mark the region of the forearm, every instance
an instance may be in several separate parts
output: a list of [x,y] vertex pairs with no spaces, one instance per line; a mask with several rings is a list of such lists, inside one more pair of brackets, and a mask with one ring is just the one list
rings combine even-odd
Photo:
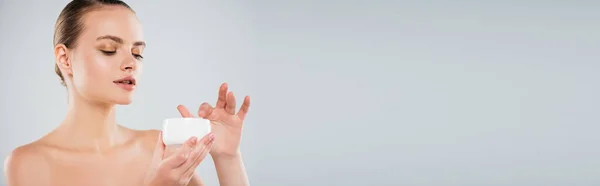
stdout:
[[249,183],[245,169],[245,167],[243,163],[241,154],[235,156],[225,157],[213,157],[214,162],[220,185],[223,186],[249,186]]

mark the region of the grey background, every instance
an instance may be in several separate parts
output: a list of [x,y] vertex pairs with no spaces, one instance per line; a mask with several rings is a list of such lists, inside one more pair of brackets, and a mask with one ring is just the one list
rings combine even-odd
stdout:
[[[252,95],[253,104],[246,123],[242,149],[251,183],[255,185],[356,185],[473,186],[478,185],[569,186],[600,185],[600,115],[599,80],[600,60],[600,1],[303,1],[299,0],[209,1],[138,1],[128,1],[143,22],[149,46],[145,52],[144,82],[133,105],[119,108],[119,123],[138,129],[159,128],[162,118],[179,116],[174,106],[181,103],[195,109],[203,101],[214,102],[219,84],[227,81],[238,96]],[[0,2],[0,141],[0,154],[6,155],[15,147],[34,140],[53,129],[65,117],[66,93],[53,72],[52,38],[54,22],[60,11],[68,1],[5,0]],[[199,170],[208,185],[218,185],[211,161],[204,161]]]

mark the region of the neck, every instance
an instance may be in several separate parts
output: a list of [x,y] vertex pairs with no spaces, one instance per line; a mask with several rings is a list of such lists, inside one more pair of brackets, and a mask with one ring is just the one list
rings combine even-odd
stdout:
[[68,136],[72,145],[77,148],[90,148],[96,151],[103,151],[111,148],[122,142],[119,127],[116,122],[115,108],[115,104],[110,104],[91,101],[81,97],[76,96],[76,94],[70,94],[68,111],[65,119],[59,128],[64,132],[63,136]]

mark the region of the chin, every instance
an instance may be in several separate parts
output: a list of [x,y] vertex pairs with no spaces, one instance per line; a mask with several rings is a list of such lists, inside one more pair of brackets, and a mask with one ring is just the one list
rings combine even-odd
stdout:
[[133,102],[132,95],[124,95],[122,94],[108,99],[107,102],[111,103],[109,104],[122,105],[128,105],[132,103]]
[[119,105],[128,105],[132,103],[133,101],[132,97],[130,96],[122,96],[124,97],[119,97],[115,99],[113,99],[113,103]]
[[115,102],[115,104],[120,105],[128,105],[132,103],[132,100],[130,99],[126,100],[120,100]]

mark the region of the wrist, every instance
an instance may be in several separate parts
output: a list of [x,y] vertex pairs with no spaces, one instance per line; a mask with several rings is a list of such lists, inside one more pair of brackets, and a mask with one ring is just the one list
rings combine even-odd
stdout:
[[241,159],[241,152],[238,151],[234,153],[227,153],[211,154],[213,160],[217,161],[226,160],[224,161],[232,160]]
[[211,157],[216,160],[218,159],[221,160],[229,160],[234,159],[241,158],[241,152],[238,150],[234,152],[224,153],[211,153]]

